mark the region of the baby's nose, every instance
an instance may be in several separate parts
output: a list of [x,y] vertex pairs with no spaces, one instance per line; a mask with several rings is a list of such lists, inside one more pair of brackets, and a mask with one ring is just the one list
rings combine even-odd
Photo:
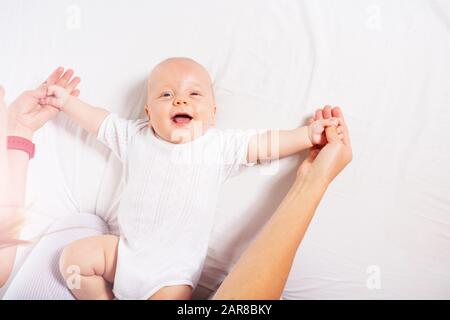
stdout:
[[183,99],[176,99],[175,101],[175,105],[182,105],[182,104],[186,105],[187,103],[187,101]]

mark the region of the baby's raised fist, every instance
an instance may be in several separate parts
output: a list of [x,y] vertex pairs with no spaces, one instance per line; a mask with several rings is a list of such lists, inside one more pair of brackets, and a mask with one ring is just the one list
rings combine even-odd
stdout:
[[52,106],[60,110],[63,110],[68,101],[70,97],[70,93],[64,88],[56,85],[52,85],[47,88],[47,94],[46,98],[42,99],[41,98],[40,104],[43,104]]
[[317,120],[312,122],[308,127],[308,135],[312,145],[323,145],[327,143],[325,133],[325,128],[331,126],[336,126],[337,128],[338,135],[341,140],[343,139],[343,132],[344,132],[341,121],[339,118],[332,117],[334,118],[323,119]]

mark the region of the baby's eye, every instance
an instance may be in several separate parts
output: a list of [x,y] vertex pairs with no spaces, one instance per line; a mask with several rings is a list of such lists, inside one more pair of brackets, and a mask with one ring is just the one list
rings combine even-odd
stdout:
[[201,94],[198,92],[191,92],[191,95],[194,95],[199,96]]
[[172,95],[171,92],[163,92],[161,96],[164,97],[170,97]]

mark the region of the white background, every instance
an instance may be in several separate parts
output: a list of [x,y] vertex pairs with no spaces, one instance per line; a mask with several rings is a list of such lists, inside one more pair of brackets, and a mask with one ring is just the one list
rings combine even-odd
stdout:
[[[0,83],[6,87],[8,102],[23,90],[36,86],[57,66],[73,67],[82,78],[81,99],[131,118],[142,114],[146,75],[157,62],[171,56],[190,56],[207,67],[214,81],[218,106],[218,126],[224,128],[293,128],[299,125],[319,107],[328,104],[341,106],[349,126],[354,153],[354,160],[333,183],[324,197],[296,258],[284,295],[285,299],[356,298],[450,298],[450,0],[403,0],[217,1],[104,1],[0,0]],[[31,168],[29,203],[34,203],[38,224],[56,217],[84,212],[97,213],[115,227],[118,166],[102,146],[61,114],[37,135],[37,157]],[[275,164],[276,174],[268,174],[267,168],[255,167],[226,183],[218,208],[217,217],[199,293],[202,298],[216,288],[248,243],[276,208],[290,186],[299,158],[293,157]],[[17,261],[24,261],[27,254],[25,249]]]

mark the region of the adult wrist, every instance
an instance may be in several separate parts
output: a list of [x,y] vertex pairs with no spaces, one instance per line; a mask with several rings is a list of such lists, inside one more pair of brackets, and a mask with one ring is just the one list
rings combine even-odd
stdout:
[[21,137],[27,139],[31,141],[33,137],[34,133],[34,131],[27,127],[23,126],[19,124],[13,119],[10,118],[8,121],[8,126],[7,135],[10,136],[16,136]]
[[316,172],[314,168],[312,168],[306,173],[297,175],[295,182],[297,184],[312,186],[317,187],[324,189],[327,189],[330,183],[330,182],[324,174],[320,172]]
[[22,136],[8,136],[7,139],[7,148],[10,150],[19,150],[25,152],[29,155],[29,159],[30,159],[34,158],[35,150],[35,145],[29,139],[21,137]]
[[31,142],[33,137],[33,133],[31,130],[19,129],[15,129],[13,130],[8,130],[8,136],[15,136],[30,140]]

